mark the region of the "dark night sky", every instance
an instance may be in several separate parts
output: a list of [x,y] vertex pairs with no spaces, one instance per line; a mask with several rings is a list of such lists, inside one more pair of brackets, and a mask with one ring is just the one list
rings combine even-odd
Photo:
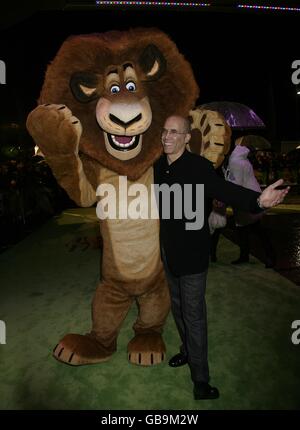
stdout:
[[155,26],[169,34],[180,50],[191,63],[200,88],[200,96],[198,104],[219,100],[235,101],[248,105],[263,119],[267,126],[267,135],[275,140],[300,140],[300,96],[297,104],[296,86],[291,83],[292,62],[300,58],[299,30],[300,26],[300,13],[296,14],[279,13],[275,14],[231,13],[161,10],[131,10],[56,11],[38,12],[25,20],[2,31],[0,42],[0,59],[5,61],[7,69],[7,85],[0,85],[0,122],[7,120],[23,123],[28,113],[35,105],[43,80],[43,76],[47,65],[53,58],[64,39],[71,34],[98,32],[116,29],[122,30],[137,26]]

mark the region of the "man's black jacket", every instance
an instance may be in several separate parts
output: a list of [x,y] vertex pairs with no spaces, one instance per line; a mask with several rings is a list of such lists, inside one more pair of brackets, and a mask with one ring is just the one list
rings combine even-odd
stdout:
[[[213,198],[226,203],[241,210],[255,213],[261,210],[257,203],[258,193],[226,181],[215,173],[212,163],[200,156],[191,153],[186,150],[178,159],[169,165],[165,154],[154,164],[154,182],[159,185],[166,184],[170,187],[174,184],[179,184],[182,191],[182,217],[176,219],[178,212],[174,214],[174,202],[173,193],[170,193],[170,219],[164,219],[162,211],[163,201],[169,201],[160,192],[160,237],[161,245],[164,249],[168,264],[171,271],[175,276],[179,276],[200,273],[208,269],[210,242],[210,236],[208,222],[208,217],[211,210],[211,203]],[[196,198],[200,199],[199,186],[196,190],[196,184],[204,184],[204,208],[202,203],[201,208],[204,213],[204,222],[202,228],[195,230],[187,230],[187,223],[192,223],[193,221],[185,210],[184,205],[184,197],[187,203],[192,204],[194,211],[196,207]],[[184,184],[190,184],[190,196],[184,188]]]

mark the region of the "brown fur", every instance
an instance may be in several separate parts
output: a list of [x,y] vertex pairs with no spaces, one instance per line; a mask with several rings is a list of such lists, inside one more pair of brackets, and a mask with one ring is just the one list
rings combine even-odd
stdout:
[[[155,29],[145,29],[139,28],[124,32],[111,31],[106,33],[77,36],[71,37],[65,41],[54,60],[48,68],[43,88],[40,96],[39,103],[66,104],[75,116],[80,119],[83,129],[83,133],[80,144],[80,151],[98,162],[102,165],[122,175],[127,175],[130,180],[135,180],[140,177],[161,154],[160,132],[166,118],[172,114],[187,116],[189,109],[193,107],[198,94],[198,88],[190,65],[178,51],[176,46],[167,35]],[[144,92],[149,98],[153,116],[151,126],[145,133],[143,139],[143,148],[139,155],[133,159],[124,162],[113,157],[105,150],[102,133],[95,119],[96,100],[84,104],[75,100],[69,86],[71,74],[75,72],[90,71],[101,77],[110,65],[117,65],[129,61],[136,65],[140,73],[140,77],[143,78],[143,73],[138,64],[138,58],[145,47],[150,44],[156,44],[167,60],[167,72],[157,80],[149,82],[140,82]],[[99,92],[103,91],[100,84]]]

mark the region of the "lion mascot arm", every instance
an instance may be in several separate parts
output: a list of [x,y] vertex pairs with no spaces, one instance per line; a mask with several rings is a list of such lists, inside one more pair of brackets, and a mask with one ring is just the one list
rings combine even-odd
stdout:
[[[219,112],[202,109],[199,106],[190,111],[191,127],[191,139],[188,148],[190,151],[202,156],[212,162],[215,169],[219,168],[222,164],[226,155],[228,154],[230,148],[231,138],[231,129],[226,122],[224,117]],[[223,203],[213,199],[212,206],[212,210],[209,216],[208,222],[209,222],[210,233],[213,234],[216,228],[221,228],[226,226],[226,205]]]
[[81,159],[80,160],[78,150],[82,132],[82,127],[80,122],[65,105],[51,104],[40,105],[29,114],[26,125],[29,132],[40,149],[53,172],[58,182],[66,191],[71,198],[80,206],[87,207],[93,205],[96,200],[96,194],[94,189],[87,179]]
[[202,109],[198,107],[190,111],[191,125],[192,132],[191,134],[191,138],[188,149],[192,152],[204,157],[213,163],[215,169],[221,166],[227,153],[229,152],[231,139],[231,130],[224,118],[219,112]]

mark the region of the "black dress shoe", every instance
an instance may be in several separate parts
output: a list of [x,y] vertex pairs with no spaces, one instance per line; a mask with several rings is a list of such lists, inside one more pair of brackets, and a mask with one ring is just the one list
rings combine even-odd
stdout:
[[238,259],[231,262],[231,264],[238,265],[236,264],[249,263],[249,258],[238,258]]
[[212,387],[207,383],[194,383],[194,399],[196,400],[215,399],[219,398],[219,392],[217,388],[216,387]]
[[169,360],[169,366],[172,367],[179,367],[184,365],[187,364],[187,357],[181,353],[178,353]]

